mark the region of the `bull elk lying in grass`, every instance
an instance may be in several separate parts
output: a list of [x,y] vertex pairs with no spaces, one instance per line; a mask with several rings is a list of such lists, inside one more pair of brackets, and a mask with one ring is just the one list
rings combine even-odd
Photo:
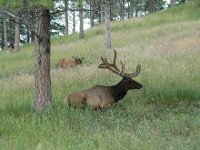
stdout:
[[69,106],[82,107],[86,104],[90,107],[95,109],[99,109],[108,108],[112,106],[115,103],[124,98],[124,97],[130,89],[138,89],[142,88],[142,85],[132,79],[131,78],[135,77],[140,74],[141,66],[142,65],[138,65],[135,72],[129,74],[124,72],[125,67],[126,66],[121,63],[122,69],[120,70],[116,65],[116,51],[114,51],[114,59],[112,64],[107,62],[107,59],[102,57],[101,56],[102,62],[98,67],[98,68],[107,69],[116,74],[122,77],[122,80],[118,83],[117,84],[112,86],[108,86],[98,85],[91,88],[90,89],[72,93],[69,95],[65,97],[64,102],[68,104]]
[[83,56],[83,58],[75,57],[71,56],[73,57],[70,59],[64,59],[58,60],[60,61],[57,63],[56,67],[57,69],[60,65],[61,68],[70,67],[75,67],[77,65],[82,64],[82,62],[84,58]]

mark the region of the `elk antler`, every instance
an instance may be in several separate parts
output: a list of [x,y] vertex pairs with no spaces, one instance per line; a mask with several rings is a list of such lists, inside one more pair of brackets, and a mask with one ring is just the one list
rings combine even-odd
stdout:
[[114,59],[112,64],[107,62],[107,59],[102,57],[101,58],[102,62],[103,63],[99,64],[98,68],[101,68],[110,70],[110,71],[119,75],[122,77],[130,78],[135,77],[140,74],[141,69],[141,65],[139,65],[136,67],[136,71],[133,73],[126,73],[124,72],[125,68],[125,65],[120,61],[122,68],[120,72],[120,70],[116,65],[116,57],[117,53],[116,55],[116,50],[114,50]]

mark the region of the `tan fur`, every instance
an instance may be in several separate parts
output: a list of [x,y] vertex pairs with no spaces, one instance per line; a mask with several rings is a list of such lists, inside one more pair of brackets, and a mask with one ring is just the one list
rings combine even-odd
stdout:
[[82,62],[85,57],[79,58],[80,57],[75,57],[71,56],[73,57],[69,59],[64,59],[64,58],[60,60],[59,61],[56,66],[57,68],[59,66],[63,68],[71,67],[75,67],[77,65],[82,64]]
[[57,62],[57,68],[59,66],[63,68],[70,67],[75,67],[77,64],[74,58],[70,58],[72,59],[63,59],[59,60],[58,64]]
[[69,105],[71,105],[77,107],[83,107],[85,103],[86,104],[90,107],[94,109],[97,109],[108,108],[114,103],[115,103],[114,99],[110,94],[108,88],[106,88],[103,86],[95,86],[91,88],[90,89],[78,92],[71,93],[71,94],[66,97],[64,101]]

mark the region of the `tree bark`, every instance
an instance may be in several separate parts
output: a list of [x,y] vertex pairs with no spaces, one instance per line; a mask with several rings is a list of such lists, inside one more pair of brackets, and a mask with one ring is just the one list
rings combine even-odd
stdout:
[[31,42],[35,42],[35,31],[31,31]]
[[105,8],[105,3],[104,2],[100,4],[100,14],[99,23],[101,23],[105,22],[105,10],[104,6]]
[[170,3],[171,7],[174,7],[176,3],[176,0],[170,0]]
[[150,12],[152,13],[156,11],[155,6],[156,8],[156,5],[155,0],[150,0]]
[[27,32],[26,30],[27,38],[27,43],[31,42],[30,41],[30,31],[29,26],[26,26]]
[[20,26],[19,19],[17,18],[15,18],[15,36],[14,49],[16,51],[20,51],[20,44],[19,46],[20,40]]
[[[76,25],[75,11],[76,10],[73,10],[72,13],[73,21],[73,25],[72,32],[75,33]],[[75,3],[76,2],[72,1],[72,9],[76,9],[75,8]]]
[[8,43],[9,43],[8,47],[12,47],[13,50],[14,48],[14,40],[13,27],[14,29],[12,22],[13,22],[13,18],[10,16],[9,15],[8,29]]
[[69,32],[68,19],[68,9],[67,11],[68,7],[68,0],[63,1],[65,2],[65,34],[67,34],[68,36]]
[[127,4],[128,8],[127,13],[127,17],[130,18],[130,3],[128,1]]
[[35,30],[36,32],[35,25],[36,19],[36,15],[34,11],[32,11],[31,14],[32,20],[30,25],[30,29],[31,35],[30,34],[31,38],[31,42],[35,42]]
[[39,11],[39,16],[36,23],[36,35],[35,40],[36,38],[35,57],[36,57],[35,64],[35,111],[38,112],[43,110],[47,108],[52,103],[51,98],[52,97],[51,92],[51,87],[50,68],[50,21],[50,14],[49,9],[42,9],[40,10]]
[[79,39],[84,39],[84,30],[83,17],[83,3],[82,3],[80,4],[79,5],[79,14],[80,26]]
[[124,2],[125,4],[124,0],[119,0],[119,5],[120,9],[119,12],[120,16],[120,20],[124,20]]
[[111,42],[110,27],[110,0],[105,0],[104,8],[104,12],[105,18],[104,17],[105,22],[104,20],[105,26],[105,36],[104,41],[105,49],[111,49]]
[[94,27],[94,19],[95,11],[94,6],[95,8],[94,0],[90,0],[90,21],[91,27]]
[[3,31],[4,45],[4,49],[8,49],[8,44],[7,31],[7,27],[6,18],[3,18],[3,29],[4,33]]
[[133,17],[134,9],[134,4],[133,0],[131,0],[130,3],[130,10],[129,8],[130,12],[130,17],[132,18]]

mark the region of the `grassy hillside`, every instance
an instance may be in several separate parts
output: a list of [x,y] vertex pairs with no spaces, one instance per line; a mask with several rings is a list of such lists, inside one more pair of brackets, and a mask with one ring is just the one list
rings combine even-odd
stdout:
[[[104,150],[115,149],[136,149],[140,150],[171,149],[199,149],[200,139],[200,76],[200,47],[200,8],[191,3],[143,17],[129,20],[112,22],[111,26],[112,30],[112,47],[117,50],[118,56],[118,63],[120,59],[125,63],[127,72],[131,72],[138,63],[142,65],[142,74],[134,79],[138,81],[144,85],[143,89],[129,92],[123,100],[111,109],[102,111],[94,111],[87,108],[84,110],[63,107],[63,98],[71,92],[88,88],[96,84],[111,85],[116,83],[121,79],[117,75],[113,74],[106,70],[101,70],[96,67],[101,62],[100,56],[107,57],[110,61],[113,57],[113,52],[104,50],[103,43],[103,26],[98,26],[91,29],[86,32],[84,40],[79,40],[76,34],[52,39],[51,70],[53,105],[51,109],[39,114],[33,113],[34,91],[34,80],[33,76],[34,68],[34,45],[30,44],[23,46],[20,53],[9,53],[4,51],[0,53],[0,136],[0,149],[64,149],[81,149],[89,150],[100,149]],[[83,65],[72,69],[56,69],[55,67],[58,60],[64,57],[67,58],[72,56],[77,56],[86,57]]]

